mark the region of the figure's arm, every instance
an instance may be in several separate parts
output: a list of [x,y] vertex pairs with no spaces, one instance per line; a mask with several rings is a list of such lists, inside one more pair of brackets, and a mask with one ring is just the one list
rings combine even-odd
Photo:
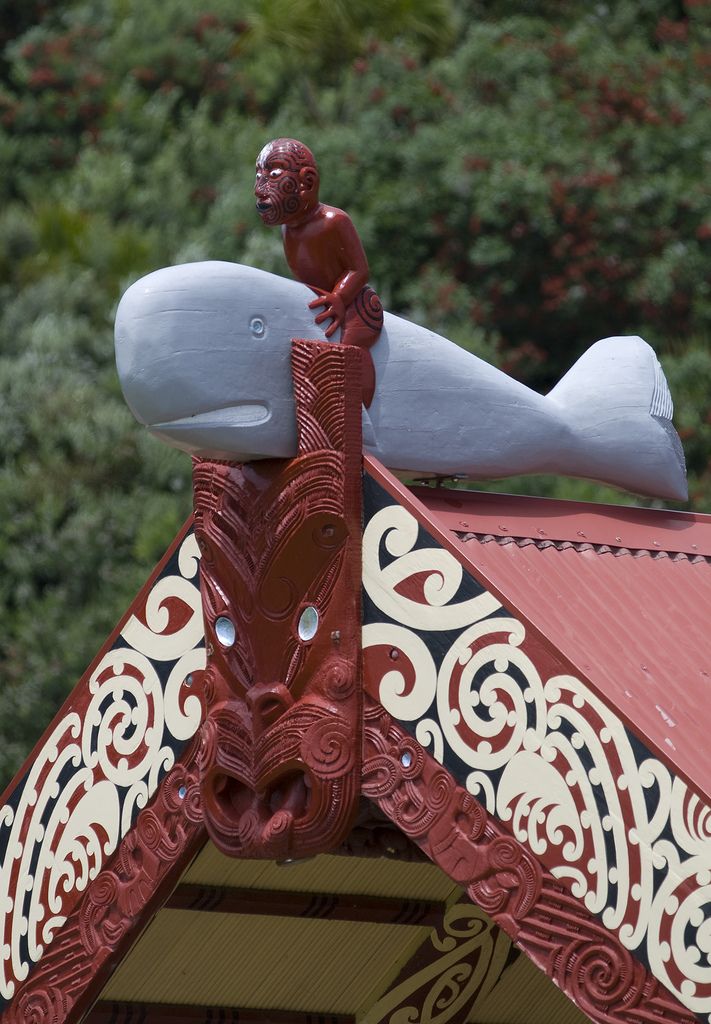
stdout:
[[346,310],[368,281],[369,271],[367,260],[361,241],[349,216],[341,210],[334,210],[328,219],[328,231],[335,236],[329,249],[331,253],[335,247],[338,251],[340,268],[345,268],[336,279],[331,291],[324,291],[320,297],[309,303],[309,308],[314,309],[323,306],[324,310],[315,317],[315,322],[319,324],[329,319],[332,321],[325,333],[328,338],[343,324]]

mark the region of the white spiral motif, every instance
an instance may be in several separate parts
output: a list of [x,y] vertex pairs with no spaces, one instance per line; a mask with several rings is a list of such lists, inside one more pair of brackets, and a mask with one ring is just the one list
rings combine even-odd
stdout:
[[[445,738],[458,757],[473,768],[491,770],[502,767],[522,745],[527,728],[527,704],[541,705],[542,686],[531,662],[518,646],[524,637],[523,629],[515,620],[496,617],[476,623],[463,632],[444,657],[438,674],[437,695],[437,709]],[[483,638],[492,635],[507,635],[508,643],[490,643],[473,652],[471,648]],[[527,685],[523,690],[511,670],[513,666],[525,675]],[[478,690],[474,685],[475,676],[484,670],[487,676]],[[459,678],[457,687],[451,687],[450,682],[456,674]]]
[[461,782],[524,843],[629,949],[646,955],[656,977],[691,1011],[711,1017],[711,808],[652,753],[643,759],[620,718],[574,675],[554,675],[545,680],[534,661],[524,623],[506,615],[496,598],[485,592],[465,601],[457,600],[464,577],[459,560],[439,546],[417,546],[420,533],[415,517],[398,505],[377,511],[364,533],[364,589],[377,610],[363,630],[363,653],[382,643],[390,643],[416,664],[415,683],[406,688],[404,676],[385,671],[376,681],[384,708],[400,722],[408,725],[439,762],[457,766]]
[[[431,655],[424,641],[410,630],[388,623],[378,623],[363,627],[362,638],[363,648],[382,646],[398,652],[398,659],[392,663],[392,669],[380,678],[380,698],[384,708],[395,717],[401,720],[412,721],[421,718],[431,705],[435,697],[437,682],[437,671]],[[405,664],[414,673],[414,684],[408,693],[404,671]]]
[[[418,534],[417,521],[401,506],[388,506],[377,513],[366,526],[363,537],[363,586],[378,608],[395,621],[405,624],[412,629],[457,629],[488,616],[500,606],[494,597],[485,592],[467,601],[450,603],[461,585],[463,570],[458,561],[440,548],[414,549]],[[397,591],[402,583],[421,574],[425,574],[423,589],[424,604]],[[394,560],[385,566],[381,566],[379,554],[381,540]]]
[[[137,812],[149,802],[166,771],[175,763],[175,748],[195,735],[201,720],[201,704],[197,694],[185,695],[184,682],[189,673],[205,667],[202,612],[197,576],[199,550],[192,532],[183,540],[175,560],[177,571],[165,570],[149,591],[142,607],[129,617],[114,646],[106,652],[77,693],[77,701],[89,697],[85,712],[69,710],[56,724],[35,757],[20,790],[13,794],[16,804],[0,807],[0,836],[4,849],[0,873],[0,1000],[9,1000],[60,928],[80,896],[132,826]],[[174,626],[176,608],[180,608],[179,629]]]

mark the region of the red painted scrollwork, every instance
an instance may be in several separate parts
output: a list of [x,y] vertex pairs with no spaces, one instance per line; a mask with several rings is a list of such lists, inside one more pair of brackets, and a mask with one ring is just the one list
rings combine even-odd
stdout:
[[397,826],[452,878],[465,887],[468,894],[563,991],[597,1024],[636,1024],[643,1019],[650,1024],[692,1024],[697,1018],[680,1004],[610,932],[593,916],[518,842],[388,715],[374,698],[365,695],[363,790]]
[[300,452],[295,459],[244,465],[197,461],[194,470],[197,538],[202,552],[201,577],[208,655],[208,687],[216,697],[204,726],[201,771],[205,823],[214,842],[227,855],[289,859],[330,849],[344,840],[357,813],[360,790],[360,754],[359,615],[361,507],[360,356],[355,348],[325,343],[295,342],[292,354]]
[[2,1017],[3,1024],[74,1024],[79,1021],[140,928],[148,922],[173,888],[180,874],[205,839],[201,816],[195,744],[181,763],[177,764],[161,784],[154,802],[140,813],[135,825],[107,865],[89,885],[79,906],[69,917],[38,965],[18,991]]

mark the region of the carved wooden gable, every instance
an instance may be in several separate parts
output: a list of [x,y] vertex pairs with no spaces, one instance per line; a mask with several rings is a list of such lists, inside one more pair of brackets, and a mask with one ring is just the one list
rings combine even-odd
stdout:
[[[359,363],[346,346],[295,344],[294,370],[302,440],[298,459],[243,467],[206,461],[195,465],[197,519],[181,535],[7,791],[1,815],[2,1022],[261,1021],[403,1022],[537,1021],[664,1022],[711,1018],[708,931],[711,873],[706,752],[694,757],[691,740],[703,727],[676,691],[641,595],[633,594],[633,559],[668,582],[690,640],[676,660],[689,678],[704,663],[708,631],[698,631],[709,581],[708,521],[611,511],[583,524],[579,508],[547,507],[547,517],[522,526],[526,501],[406,488],[372,459],[361,460]],[[538,990],[529,959],[570,998],[570,1005]],[[594,610],[605,643],[595,648],[585,609]],[[657,614],[675,637],[659,585]],[[648,543],[647,555],[623,545],[632,534]],[[650,663],[633,671],[644,635]],[[511,1002],[517,985],[531,998]],[[613,607],[624,591],[627,610]]]

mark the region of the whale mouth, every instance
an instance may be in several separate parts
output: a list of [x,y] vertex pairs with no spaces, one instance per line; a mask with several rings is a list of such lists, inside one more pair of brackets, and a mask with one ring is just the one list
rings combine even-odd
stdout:
[[244,402],[230,406],[150,425],[151,430],[174,431],[188,430],[195,427],[218,427],[222,428],[237,427],[253,427],[262,425],[271,419],[271,410],[267,404],[260,402]]

